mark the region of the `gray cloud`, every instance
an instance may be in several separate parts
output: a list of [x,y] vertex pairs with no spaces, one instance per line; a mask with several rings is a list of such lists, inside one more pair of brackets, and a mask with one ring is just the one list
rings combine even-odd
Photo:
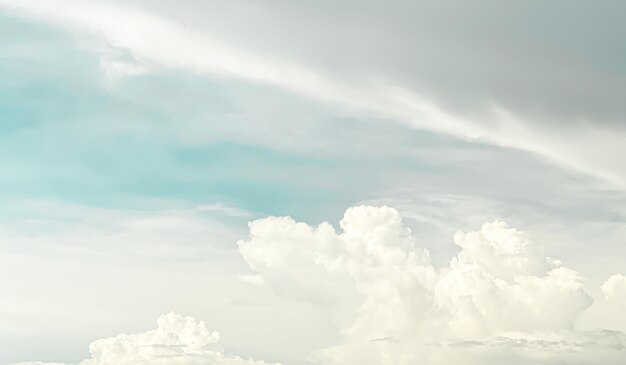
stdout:
[[517,114],[562,119],[569,124],[573,118],[619,122],[624,117],[626,92],[623,66],[626,56],[613,41],[626,30],[618,14],[626,11],[624,4],[618,2],[558,1],[547,4],[543,2],[502,2],[485,0],[463,3],[397,0],[392,2],[360,1],[325,2],[307,1],[294,3],[285,1],[210,3],[199,1],[187,1],[185,5],[140,0],[133,3],[147,11],[162,15],[184,25],[241,45],[256,52],[281,56],[344,78],[361,79],[365,76],[381,77],[392,83],[411,88],[460,112],[474,112],[492,101]]

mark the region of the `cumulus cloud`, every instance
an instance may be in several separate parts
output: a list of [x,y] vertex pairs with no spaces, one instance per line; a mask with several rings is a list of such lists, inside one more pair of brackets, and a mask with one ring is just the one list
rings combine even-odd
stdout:
[[241,255],[262,282],[280,295],[323,305],[334,319],[342,338],[338,345],[316,352],[311,359],[321,364],[444,364],[462,360],[466,363],[495,363],[506,358],[515,363],[557,363],[561,360],[588,363],[597,355],[602,355],[605,363],[616,363],[624,353],[624,337],[622,333],[576,331],[575,326],[578,316],[591,305],[592,299],[583,287],[583,279],[577,272],[546,256],[544,247],[503,222],[485,223],[478,231],[457,233],[453,240],[460,250],[446,267],[436,267],[431,263],[428,251],[420,247],[397,210],[386,207],[361,206],[348,209],[340,223],[340,233],[329,222],[313,227],[286,217],[272,217],[251,222],[249,238],[238,243]]
[[[133,334],[121,334],[114,337],[97,340],[89,346],[90,358],[80,362],[78,365],[135,365],[140,364],[175,365],[270,365],[266,362],[247,359],[225,353],[219,343],[219,333],[209,330],[204,322],[172,312],[160,316],[157,321],[157,328],[146,332]],[[29,362],[14,365],[63,365],[53,363]]]
[[626,309],[626,276],[619,274],[614,274],[607,279],[601,286],[601,290],[605,298],[609,301],[614,302]]

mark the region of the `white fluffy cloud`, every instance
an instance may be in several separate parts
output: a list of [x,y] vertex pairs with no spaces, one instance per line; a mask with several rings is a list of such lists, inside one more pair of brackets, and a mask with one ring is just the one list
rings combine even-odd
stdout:
[[575,331],[575,320],[593,301],[583,288],[583,280],[577,272],[546,256],[543,247],[503,222],[485,223],[479,231],[455,234],[454,241],[460,250],[447,267],[437,268],[431,264],[428,251],[420,248],[397,210],[386,207],[361,206],[348,209],[340,223],[340,234],[328,223],[312,227],[285,217],[271,217],[250,223],[250,238],[239,242],[240,253],[260,280],[281,295],[324,305],[336,321],[343,340],[334,347],[320,351],[312,357],[321,364],[444,364],[461,359],[469,363],[490,363],[503,356],[515,363],[550,363],[562,361],[589,361],[601,353],[605,363],[615,363],[624,355],[625,339],[621,333]]
[[619,274],[615,274],[610,277],[605,281],[601,287],[601,290],[605,298],[610,301],[614,302],[626,309],[626,276]]
[[[269,363],[247,359],[232,355],[226,354],[219,344],[219,333],[209,330],[203,321],[198,321],[191,317],[186,317],[172,312],[158,317],[157,329],[138,334],[121,334],[115,337],[101,339],[92,343],[89,348],[91,358],[82,361],[78,365],[132,365],[143,364],[166,365],[265,365]],[[32,362],[15,365],[62,365],[50,363]]]

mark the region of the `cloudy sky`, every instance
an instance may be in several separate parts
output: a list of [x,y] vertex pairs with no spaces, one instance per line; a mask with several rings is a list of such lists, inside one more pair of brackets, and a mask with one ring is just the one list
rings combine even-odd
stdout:
[[626,89],[625,3],[618,1],[336,1],[0,0],[0,364],[54,365],[380,365],[623,364],[626,351]]

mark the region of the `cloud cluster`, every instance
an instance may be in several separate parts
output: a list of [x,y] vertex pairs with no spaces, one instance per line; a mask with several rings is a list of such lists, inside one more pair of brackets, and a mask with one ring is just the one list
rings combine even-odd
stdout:
[[[269,365],[265,362],[246,359],[232,355],[226,354],[219,344],[219,333],[209,330],[203,321],[198,321],[191,317],[186,317],[172,312],[158,317],[157,329],[138,334],[121,334],[115,337],[101,339],[92,343],[89,348],[91,358],[80,362],[79,365],[133,365],[142,364],[165,365]],[[32,362],[15,365],[62,365],[49,363]]]
[[[253,272],[246,280],[270,288],[282,297],[314,304],[326,310],[340,336],[334,345],[314,352],[307,361],[322,365],[406,365],[418,363],[432,365],[466,364],[475,365],[502,364],[621,364],[626,353],[626,333],[612,330],[583,330],[576,327],[577,318],[591,305],[592,299],[583,287],[583,280],[578,272],[547,256],[543,246],[531,240],[523,233],[499,221],[483,224],[478,231],[455,233],[454,241],[459,251],[444,268],[433,265],[428,251],[420,246],[397,210],[388,207],[359,206],[347,209],[340,223],[340,233],[329,222],[313,227],[286,217],[270,217],[249,222],[249,237],[238,242],[239,252]],[[156,330],[98,340],[90,344],[91,357],[78,365],[132,365],[142,363],[165,365],[263,365],[267,363],[225,353],[219,343],[219,334],[208,329],[204,322],[173,313],[160,316]],[[601,287],[606,298],[623,304],[626,297],[626,277],[614,274]],[[19,365],[63,365],[38,362]]]
[[447,267],[437,268],[431,264],[428,251],[421,249],[397,210],[386,207],[360,206],[348,209],[340,223],[339,233],[328,223],[313,227],[286,217],[272,217],[250,222],[250,237],[238,243],[241,255],[261,281],[283,296],[325,305],[343,336],[339,345],[318,352],[312,357],[319,364],[445,364],[463,359],[464,363],[490,363],[501,357],[516,363],[549,363],[590,359],[601,353],[605,363],[617,363],[626,345],[622,333],[576,331],[575,320],[593,301],[583,288],[583,280],[577,272],[546,256],[543,246],[531,241],[526,235],[502,222],[485,223],[478,231],[455,234],[454,241],[460,250]]

